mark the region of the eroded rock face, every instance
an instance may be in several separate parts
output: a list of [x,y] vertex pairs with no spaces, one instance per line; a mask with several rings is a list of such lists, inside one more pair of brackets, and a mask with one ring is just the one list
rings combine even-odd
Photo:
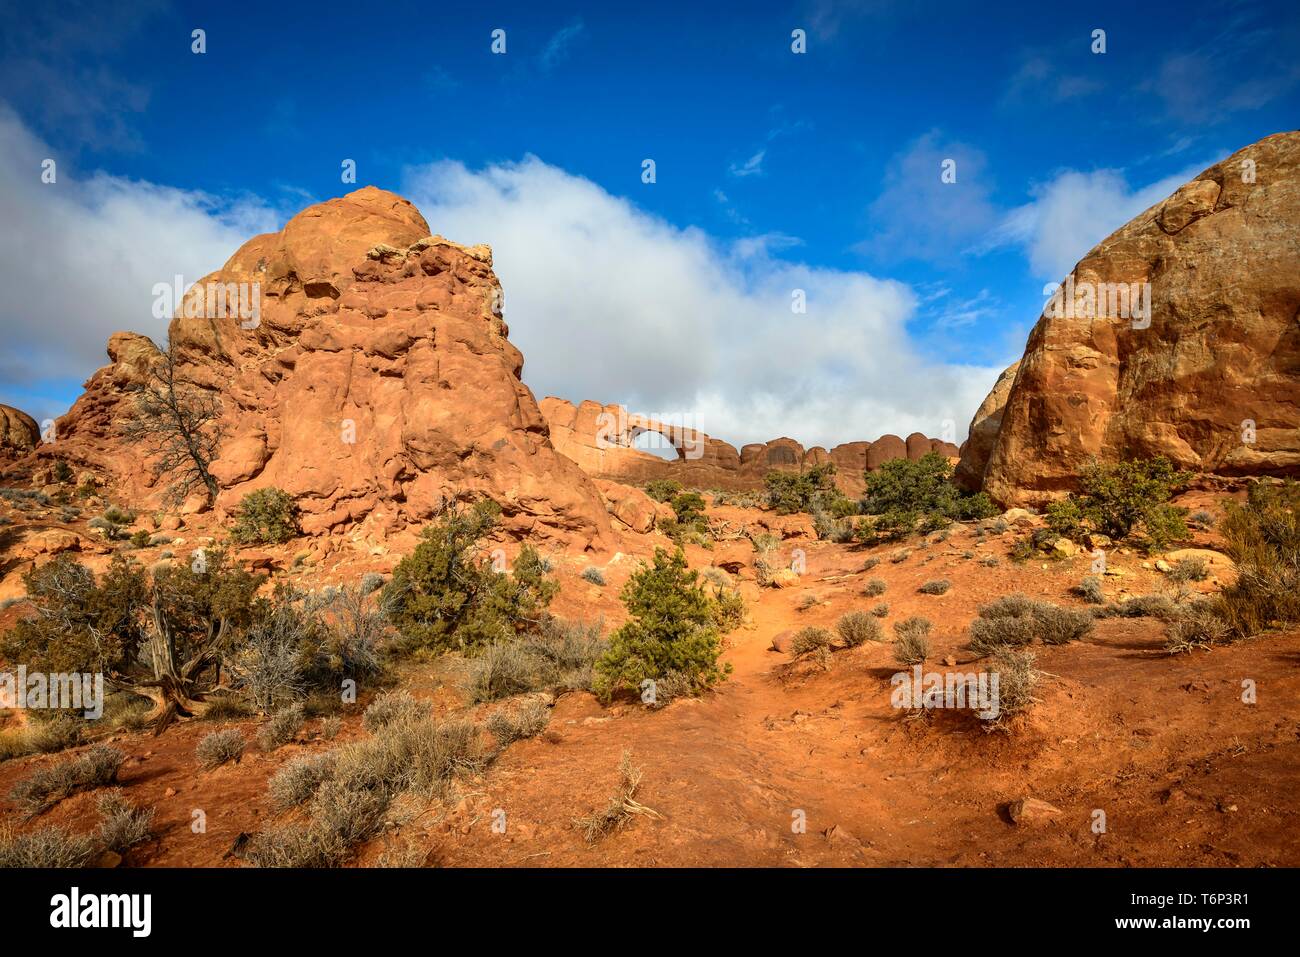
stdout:
[[[1104,461],[1164,455],[1185,469],[1224,475],[1300,475],[1300,146],[1300,132],[1270,135],[1211,168],[1104,240],[1074,268],[1074,285],[1150,283],[1150,325],[1140,316],[1055,315],[1039,318],[1004,403],[998,400],[1005,377],[981,409],[976,422],[999,420],[983,474],[983,488],[1002,504],[1040,504],[1073,488],[1079,471],[1094,457]],[[969,479],[979,475],[983,443],[974,427],[960,470]]]
[[40,439],[40,428],[34,419],[17,408],[0,404],[0,454],[7,453],[11,454],[29,451],[35,448]]
[[[463,246],[431,234],[416,207],[394,194],[368,187],[302,211],[279,232],[250,239],[221,269],[192,287],[169,329],[180,379],[220,397],[224,438],[212,470],[222,488],[217,507],[229,510],[252,489],[276,485],[295,497],[306,533],[344,532],[375,541],[426,523],[444,499],[488,497],[500,503],[507,532],[574,548],[608,549],[615,546],[604,501],[584,472],[553,448],[535,399],[520,378],[524,358],[509,340],[489,248]],[[115,338],[109,345],[114,364],[96,373],[68,419],[70,444],[87,445],[85,432],[124,451],[112,423],[133,376],[154,357],[140,337]],[[259,290],[260,312],[251,319],[233,309],[220,317],[192,301],[220,283],[232,291],[245,282]],[[144,463],[115,463],[138,481]]]
[[954,474],[954,481],[964,488],[975,491],[982,487],[987,465],[1000,428],[1002,415],[1020,364],[1018,360],[1001,373],[993,389],[980,405],[971,421],[967,439],[959,451],[960,460]]

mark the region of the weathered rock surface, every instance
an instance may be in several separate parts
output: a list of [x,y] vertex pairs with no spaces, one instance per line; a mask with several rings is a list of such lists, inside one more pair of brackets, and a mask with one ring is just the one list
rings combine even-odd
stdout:
[[1300,163],[1300,132],[1272,135],[1230,156],[1129,222],[1088,253],[1071,274],[1077,291],[1090,284],[1109,308],[1111,284],[1150,283],[1150,318],[1114,315],[1122,310],[1099,308],[1096,315],[1043,315],[1036,324],[1004,403],[998,400],[1004,378],[977,414],[960,474],[972,484],[980,474],[985,440],[976,436],[998,422],[982,477],[983,488],[1002,504],[1040,504],[1073,488],[1078,472],[1094,457],[1104,461],[1164,454],[1182,468],[1228,476],[1300,475]]
[[[252,238],[223,267],[191,288],[170,327],[180,380],[220,398],[224,438],[212,471],[222,487],[217,506],[228,510],[255,487],[278,486],[295,497],[305,533],[349,532],[378,540],[425,523],[444,499],[488,497],[501,504],[506,531],[580,548],[608,549],[615,545],[604,501],[583,471],[555,450],[533,395],[520,379],[524,358],[509,341],[490,250],[485,246],[466,247],[434,235],[413,205],[393,193],[368,187],[299,212],[281,231]],[[110,342],[111,365],[95,373],[73,410],[59,422],[59,453],[104,470],[128,487],[147,484],[147,471],[124,444],[117,427],[123,401],[158,353],[144,337],[118,333]],[[258,283],[261,312],[251,320],[229,308],[223,316],[196,305],[215,284]]]
[[959,486],[975,491],[982,487],[984,476],[993,447],[996,443],[1003,412],[1020,364],[1018,360],[1001,373],[991,392],[983,401],[972,419],[967,438],[959,451],[960,459],[954,473],[954,480]]
[[0,454],[30,451],[35,448],[40,439],[40,428],[33,418],[20,410],[10,406],[0,404]]

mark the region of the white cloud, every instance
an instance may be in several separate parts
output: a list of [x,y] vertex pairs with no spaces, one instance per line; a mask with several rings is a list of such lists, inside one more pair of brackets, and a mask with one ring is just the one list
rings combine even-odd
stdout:
[[763,171],[762,166],[766,153],[766,148],[759,150],[741,164],[732,164],[729,169],[730,175],[738,177],[745,177],[753,175],[762,175]]
[[[987,162],[982,152],[968,145],[943,139],[937,130],[920,137],[891,159],[880,194],[868,209],[876,232],[855,248],[888,261],[905,258],[935,259],[958,256],[965,246],[997,222],[997,209],[990,200],[991,183],[986,173]],[[956,181],[944,182],[942,175],[948,162]]]
[[[523,161],[473,171],[452,160],[408,170],[404,190],[436,231],[464,243],[489,242],[505,292],[505,313],[513,339],[526,357],[525,379],[538,394],[622,403],[637,411],[693,414],[706,432],[737,445],[788,435],[808,445],[874,438],[885,432],[940,434],[946,420],[954,420],[959,436],[1000,369],[934,363],[919,352],[906,330],[918,299],[909,286],[863,273],[818,268],[773,258],[770,241],[723,245],[696,228],[679,229],[588,181],[529,156]],[[807,314],[792,313],[792,290],[806,290]]]
[[1046,281],[1060,281],[1096,245],[1141,212],[1165,198],[1180,186],[1212,164],[1207,162],[1184,170],[1139,188],[1131,188],[1121,170],[1105,169],[1087,172],[1067,170],[1031,190],[1033,201],[1013,210],[1005,216],[986,248],[1010,244],[1024,247],[1034,275]]
[[[181,274],[188,285],[220,266],[251,235],[280,227],[275,215],[258,202],[223,203],[207,195],[97,173],[81,181],[59,152],[37,139],[14,113],[0,104],[0,273],[0,326],[5,342],[0,358],[0,381],[16,386],[62,377],[82,378],[106,362],[104,347],[113,331],[128,330],[146,334],[158,341],[165,337],[166,322],[152,317],[152,286]],[[41,162],[48,157],[59,162],[55,184],[41,182]]]

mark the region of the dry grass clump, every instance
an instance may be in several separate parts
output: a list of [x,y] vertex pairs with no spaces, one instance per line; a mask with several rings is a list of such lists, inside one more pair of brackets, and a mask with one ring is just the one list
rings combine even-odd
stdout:
[[96,835],[100,844],[107,849],[122,854],[131,847],[150,838],[155,813],[152,809],[144,810],[137,809],[134,804],[124,797],[120,789],[114,789],[98,797],[97,809],[103,819]]
[[1132,618],[1151,617],[1167,621],[1171,621],[1180,614],[1180,610],[1175,602],[1166,595],[1151,594],[1128,599],[1119,603],[1113,603],[1094,611],[1094,615],[1101,618],[1118,617]]
[[108,785],[114,781],[125,756],[120,750],[104,745],[95,745],[82,755],[38,769],[13,787],[10,796],[29,817],[43,812],[73,794]]
[[918,588],[918,593],[933,595],[944,595],[951,587],[951,582],[946,579],[929,580]]
[[303,756],[286,762],[271,778],[267,786],[273,807],[281,811],[301,805],[313,797],[320,785],[334,774],[335,756],[331,751],[319,754]]
[[47,826],[22,833],[16,833],[10,828],[0,825],[0,868],[79,868],[88,866],[98,851],[91,835],[75,835],[58,826]]
[[1001,648],[1014,648],[1027,646],[1036,640],[1048,645],[1058,645],[1081,639],[1091,631],[1094,625],[1093,616],[1086,612],[1060,607],[1048,602],[1035,601],[1018,592],[999,598],[981,607],[979,617],[971,622],[969,649],[980,655],[990,654]]
[[200,740],[195,749],[195,754],[203,770],[210,770],[229,762],[238,762],[242,757],[245,746],[245,738],[240,730],[232,728],[210,733]]
[[80,741],[83,723],[74,718],[64,715],[57,715],[47,720],[36,719],[28,721],[27,726],[0,731],[0,762],[13,758],[36,753],[55,753],[76,746]]
[[334,867],[349,861],[357,845],[378,834],[394,800],[406,791],[427,797],[444,795],[456,774],[480,770],[487,761],[477,725],[463,721],[435,721],[431,716],[405,714],[381,724],[370,738],[346,744],[330,753],[332,769],[323,757],[317,767],[296,767],[274,786],[277,804],[305,800],[309,791],[308,821],[269,828],[252,838],[246,855],[255,866],[286,867]]
[[486,723],[487,730],[498,740],[498,745],[503,748],[516,741],[534,737],[544,730],[550,718],[550,710],[545,701],[535,697],[514,709],[504,708],[493,713]]
[[1229,638],[1229,626],[1222,616],[1217,601],[1196,602],[1168,623],[1165,650],[1170,654],[1186,653],[1196,649],[1207,649]]
[[544,620],[540,633],[488,645],[471,663],[466,687],[474,703],[498,700],[520,694],[545,690],[592,690],[593,665],[608,649],[608,641],[602,636],[603,621],[589,624],[550,617]]
[[1300,621],[1300,484],[1290,481],[1279,484],[1256,482],[1250,488],[1246,504],[1227,502],[1220,530],[1225,542],[1225,551],[1237,564],[1238,576],[1235,583],[1220,594],[1219,612],[1226,623],[1230,640],[1248,637],[1270,628],[1283,627]]
[[812,652],[822,648],[828,648],[833,642],[834,638],[830,631],[824,628],[815,626],[809,626],[802,629],[794,635],[791,641],[791,651],[793,655],[798,656]]
[[394,691],[378,695],[366,709],[363,715],[363,727],[372,733],[376,733],[385,727],[396,722],[420,719],[428,716],[431,712],[428,703],[415,698],[404,691]]
[[1105,604],[1105,596],[1103,590],[1103,585],[1101,577],[1096,575],[1087,575],[1071,591],[1083,598],[1088,604],[1099,605]]
[[1042,676],[1041,672],[1034,668],[1035,658],[1032,652],[1002,646],[993,652],[993,671],[998,674],[998,715],[991,724],[999,725],[1003,720],[1022,713],[1039,700],[1033,695]]
[[862,594],[867,597],[877,597],[885,593],[887,589],[887,584],[882,578],[873,578],[868,580],[862,590]]
[[302,703],[296,703],[278,711],[259,729],[257,737],[260,747],[267,752],[273,751],[292,740],[305,722],[305,711]]
[[836,624],[836,629],[841,639],[847,647],[855,647],[869,641],[874,642],[883,641],[882,629],[878,621],[868,613],[857,611],[853,611],[842,616]]
[[587,843],[594,843],[614,831],[622,829],[636,816],[661,817],[660,813],[635,800],[643,775],[642,769],[633,766],[631,751],[624,750],[620,765],[620,783],[606,807],[585,818],[576,818],[573,823],[583,834]]
[[1179,583],[1183,583],[1195,581],[1203,581],[1209,577],[1209,568],[1205,559],[1198,557],[1191,557],[1178,560],[1171,565],[1167,575],[1170,580]]
[[930,620],[917,616],[913,616],[895,624],[894,658],[901,665],[914,665],[922,663],[930,656],[929,636],[932,626]]

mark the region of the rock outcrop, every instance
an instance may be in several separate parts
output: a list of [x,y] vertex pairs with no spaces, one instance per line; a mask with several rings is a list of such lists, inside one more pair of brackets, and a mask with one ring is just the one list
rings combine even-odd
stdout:
[[[211,470],[222,488],[217,507],[228,509],[256,487],[277,486],[293,495],[306,533],[346,532],[375,541],[426,522],[445,499],[488,497],[500,503],[507,532],[571,547],[604,550],[615,546],[604,500],[585,473],[551,446],[546,422],[521,376],[523,357],[510,341],[501,308],[501,291],[487,246],[466,247],[432,234],[416,207],[395,194],[369,187],[303,210],[279,232],[252,238],[218,271],[190,287],[169,329],[179,379],[220,399],[224,437]],[[59,443],[72,457],[105,470],[128,486],[147,485],[147,470],[123,443],[117,425],[135,377],[145,374],[158,354],[144,338],[120,333],[109,342],[112,365],[96,373],[69,415],[59,422]]]
[[35,448],[40,439],[40,428],[32,417],[18,409],[7,405],[0,404],[0,454],[11,455],[30,451]]
[[[959,471],[971,485],[979,484],[1003,505],[1040,504],[1073,488],[1079,471],[1093,458],[1105,461],[1164,455],[1185,469],[1230,476],[1300,474],[1300,174],[1300,132],[1269,136],[1215,165],[1108,237],[1078,263],[1066,284],[1075,294],[1048,306],[1032,332],[1011,386],[1004,376],[976,416]],[[983,465],[986,432],[997,429]]]
[[[846,494],[859,495],[865,486],[862,473],[895,458],[917,459],[931,450],[955,459],[959,450],[955,445],[915,433],[905,441],[889,434],[873,442],[860,441],[841,444],[829,450],[819,447],[806,448],[793,439],[784,436],[765,443],[748,444],[740,449],[697,430],[658,421],[627,412],[622,406],[585,401],[576,406],[564,399],[549,396],[541,401],[542,415],[547,419],[555,448],[594,477],[636,485],[659,478],[674,478],[689,487],[747,490],[762,488],[765,475],[772,470],[795,471],[828,462],[836,464],[836,479]],[[662,457],[634,446],[637,437],[646,432],[662,435],[665,449],[670,446],[675,458]]]

